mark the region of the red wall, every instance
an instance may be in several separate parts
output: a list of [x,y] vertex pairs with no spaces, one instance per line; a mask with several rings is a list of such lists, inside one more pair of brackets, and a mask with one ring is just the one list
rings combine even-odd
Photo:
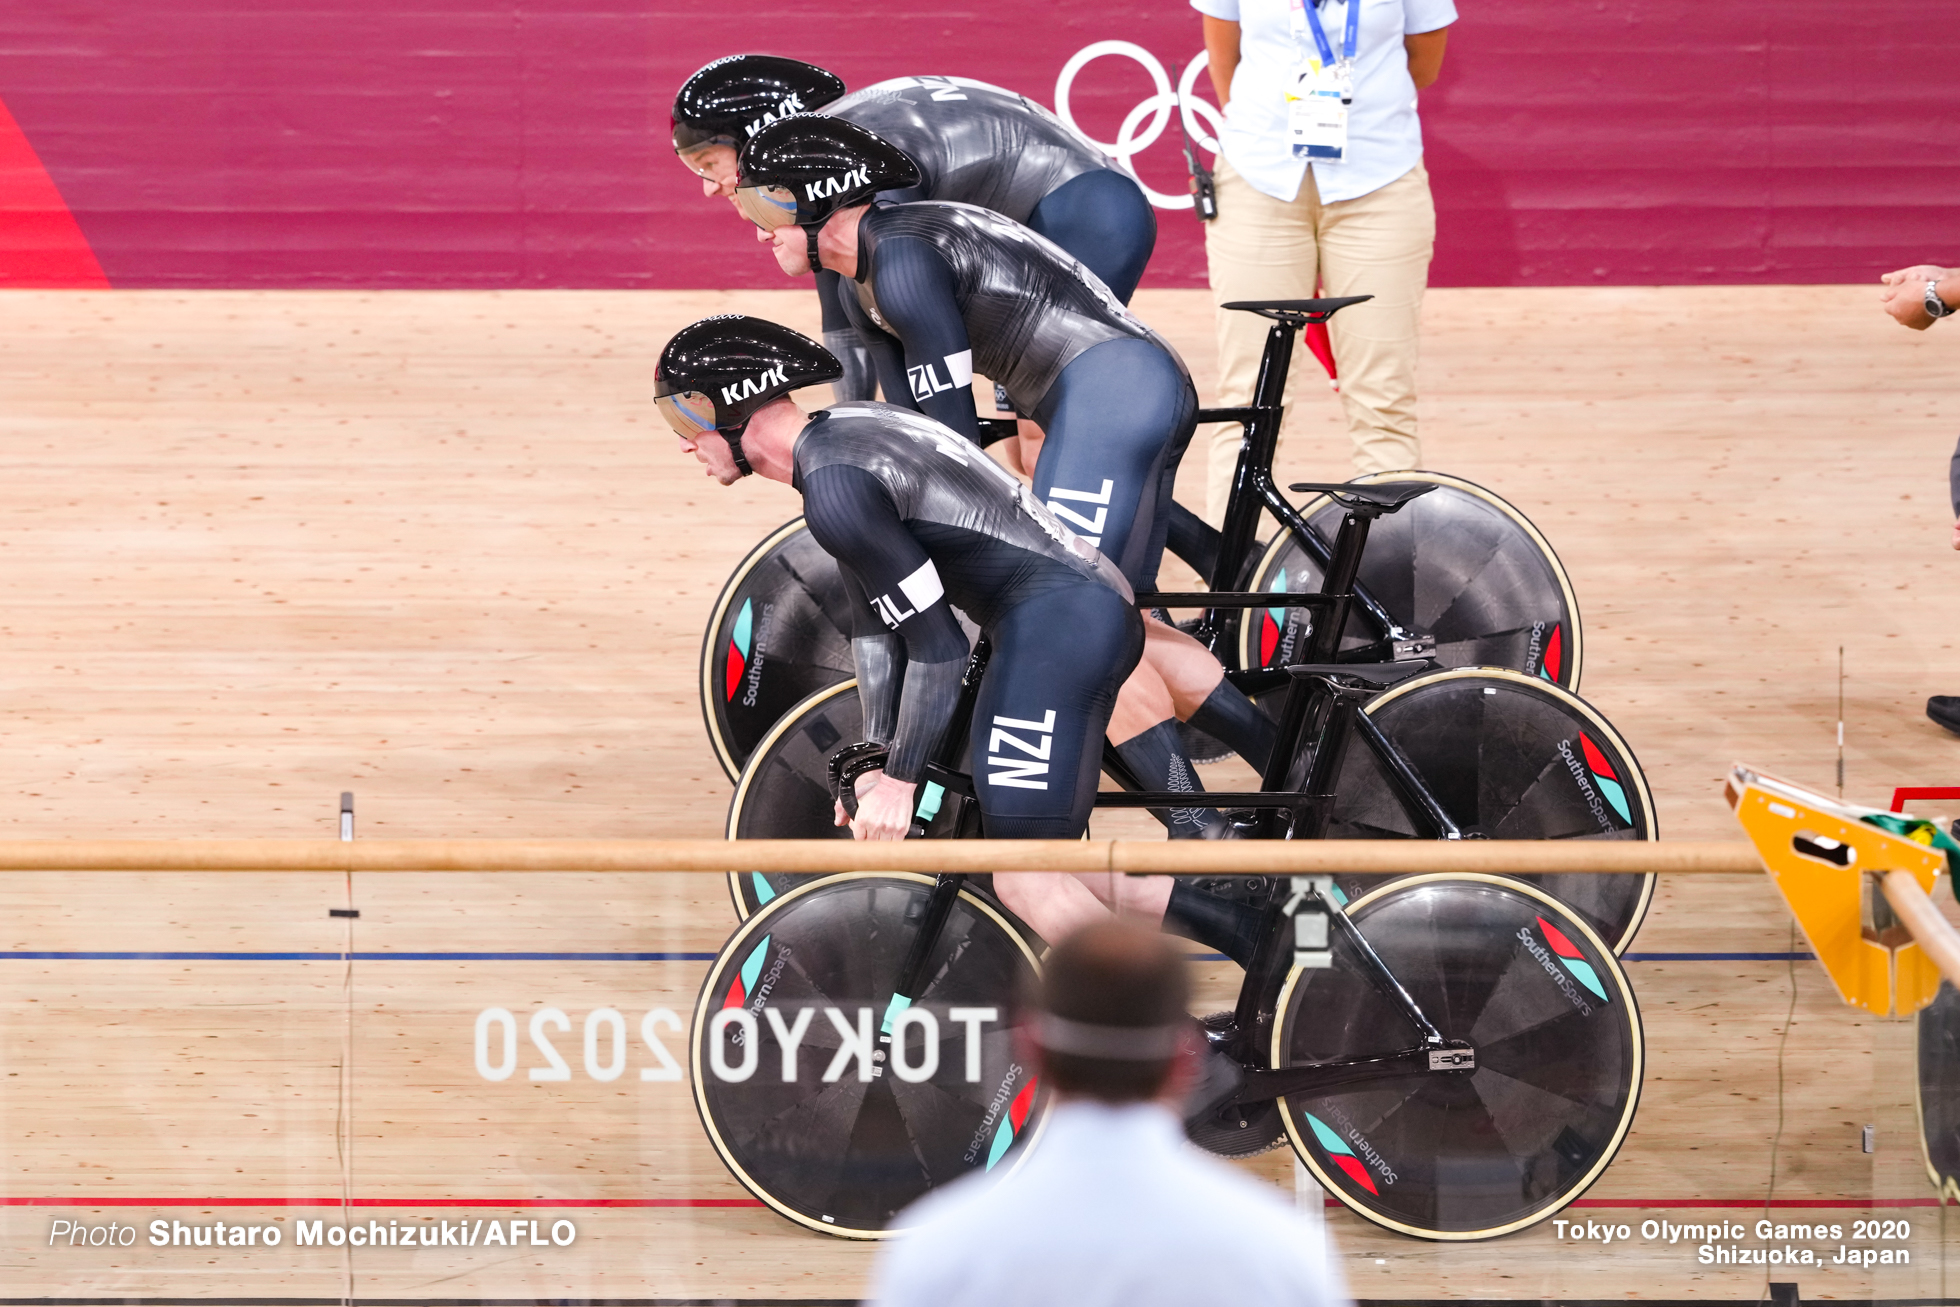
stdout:
[[[1131,39],[1171,64],[1199,48],[1197,17],[1179,0],[999,0],[981,9],[778,0],[758,6],[631,0],[24,0],[0,10],[0,100],[31,148],[0,148],[0,284],[89,284],[91,255],[114,286],[735,287],[785,284],[726,208],[701,201],[665,146],[666,106],[677,82],[708,57],[748,48],[792,53],[838,70],[853,87],[905,72],[951,72],[997,81],[1049,101],[1063,60],[1095,39]],[[1424,96],[1424,119],[1442,223],[1434,279],[1437,285],[1862,281],[1908,261],[1959,259],[1960,107],[1950,1],[1874,0],[1865,6],[1770,0],[1464,0],[1441,84]],[[1105,139],[1149,87],[1136,65],[1106,59],[1076,82],[1083,126]],[[1169,212],[1147,285],[1202,285],[1202,251],[1194,218]],[[82,252],[48,253],[57,190],[86,240]],[[1144,156],[1145,176],[1169,190],[1180,166],[1167,137]]]

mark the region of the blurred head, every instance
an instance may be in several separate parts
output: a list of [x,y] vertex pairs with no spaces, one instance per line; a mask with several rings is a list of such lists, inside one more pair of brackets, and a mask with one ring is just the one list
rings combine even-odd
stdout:
[[689,77],[677,93],[672,110],[673,148],[685,165],[702,177],[705,195],[731,197],[735,189],[735,160],[738,147],[763,125],[785,115],[815,110],[844,95],[844,83],[832,73],[798,60],[768,55],[736,55],[713,61]]
[[1192,1024],[1187,1012],[1189,986],[1182,953],[1162,932],[1118,920],[1089,925],[1066,938],[1049,952],[1025,1024],[1050,1085],[1060,1094],[1115,1103],[1146,1101],[1159,1097],[1170,1080]]

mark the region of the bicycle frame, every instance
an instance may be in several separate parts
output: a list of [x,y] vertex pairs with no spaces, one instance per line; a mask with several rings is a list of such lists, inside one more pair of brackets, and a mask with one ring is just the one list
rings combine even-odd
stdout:
[[[1448,1043],[1345,914],[1310,878],[1296,878],[1297,891],[1284,906],[1275,905],[1263,942],[1245,976],[1236,1011],[1235,1061],[1249,1066],[1233,1093],[1213,1107],[1260,1102],[1288,1094],[1321,1092],[1355,1082],[1474,1070],[1475,1058],[1465,1045]],[[1253,807],[1261,810],[1260,833],[1270,838],[1320,838],[1332,818],[1333,785],[1350,742],[1357,734],[1383,764],[1412,813],[1422,815],[1444,839],[1462,835],[1413,767],[1358,708],[1374,692],[1336,683],[1336,678],[1376,680],[1375,669],[1332,663],[1372,521],[1383,509],[1361,500],[1349,506],[1327,565],[1321,594],[1301,597],[1324,609],[1327,620],[1317,623],[1306,652],[1315,662],[1284,670],[1289,683],[1276,746],[1259,791],[1189,793],[1141,791],[1097,795],[1097,807]],[[1282,927],[1302,914],[1321,915],[1348,946],[1370,984],[1406,1018],[1420,1042],[1392,1053],[1299,1067],[1264,1068],[1278,990],[1296,961],[1295,934]],[[992,650],[984,637],[969,658],[955,721],[926,769],[926,781],[944,790],[927,821],[941,816],[958,832],[978,816],[971,778],[954,770],[968,743],[973,711]],[[889,1063],[893,1018],[916,998],[936,941],[968,876],[939,875],[918,931],[894,981],[894,994],[881,1027],[874,1062],[879,1070]],[[1301,791],[1283,789],[1302,741],[1311,734],[1320,740]],[[868,753],[837,768],[839,793],[850,793],[856,777],[882,759]],[[1105,763],[1120,783],[1134,784],[1126,769],[1108,748]],[[1408,676],[1433,665],[1423,661],[1393,669]],[[1282,829],[1280,813],[1291,813]]]
[[[1238,422],[1245,428],[1224,523],[1217,531],[1195,519],[1183,529],[1198,538],[1187,552],[1210,555],[1207,597],[1194,603],[1161,606],[1202,607],[1204,612],[1192,634],[1216,654],[1235,626],[1236,610],[1244,605],[1217,602],[1243,582],[1240,570],[1256,545],[1261,509],[1269,511],[1279,523],[1325,571],[1338,551],[1287,501],[1271,474],[1283,419],[1285,389],[1298,332],[1309,323],[1326,321],[1334,311],[1256,310],[1272,320],[1256,377],[1252,403],[1246,406],[1198,410],[1197,423]],[[1348,586],[1354,603],[1381,635],[1380,641],[1359,653],[1398,652],[1396,644],[1410,637],[1364,587]],[[1288,600],[1288,606],[1305,606],[1295,597]]]

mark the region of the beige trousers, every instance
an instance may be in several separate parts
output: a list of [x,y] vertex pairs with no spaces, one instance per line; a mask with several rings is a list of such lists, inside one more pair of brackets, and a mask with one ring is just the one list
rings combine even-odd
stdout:
[[[1396,470],[1419,466],[1415,386],[1419,314],[1434,243],[1435,212],[1425,168],[1421,163],[1392,183],[1359,198],[1322,204],[1310,169],[1294,202],[1282,202],[1253,189],[1221,156],[1216,171],[1219,216],[1205,227],[1213,302],[1373,294],[1374,300],[1343,310],[1328,323],[1357,473]],[[1219,309],[1216,324],[1220,378],[1216,402],[1223,406],[1249,403],[1269,322],[1256,315]],[[1237,423],[1216,425],[1197,441],[1206,451],[1207,520],[1221,523],[1243,430]],[[1285,400],[1290,414],[1297,393],[1319,394],[1326,377],[1303,343],[1296,349]]]

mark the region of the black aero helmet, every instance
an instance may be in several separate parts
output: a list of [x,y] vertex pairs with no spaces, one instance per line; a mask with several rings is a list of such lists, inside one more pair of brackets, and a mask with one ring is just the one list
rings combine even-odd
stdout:
[[806,228],[818,226],[836,211],[869,201],[878,192],[915,186],[922,180],[918,167],[903,151],[859,125],[827,115],[797,114],[764,125],[742,145],[738,156],[737,207],[766,231],[792,222]]
[[673,141],[676,152],[685,153],[716,142],[737,146],[766,123],[788,114],[814,110],[845,95],[844,81],[830,72],[801,61],[778,56],[745,54],[716,59],[690,76],[677,93],[672,110]]
[[841,364],[824,346],[786,327],[748,315],[720,315],[696,321],[675,334],[663,349],[656,370],[656,404],[672,429],[690,441],[711,430],[719,430],[727,440],[738,469],[746,476],[752,472],[739,440],[752,414],[771,401],[801,387],[837,380],[844,374]]

